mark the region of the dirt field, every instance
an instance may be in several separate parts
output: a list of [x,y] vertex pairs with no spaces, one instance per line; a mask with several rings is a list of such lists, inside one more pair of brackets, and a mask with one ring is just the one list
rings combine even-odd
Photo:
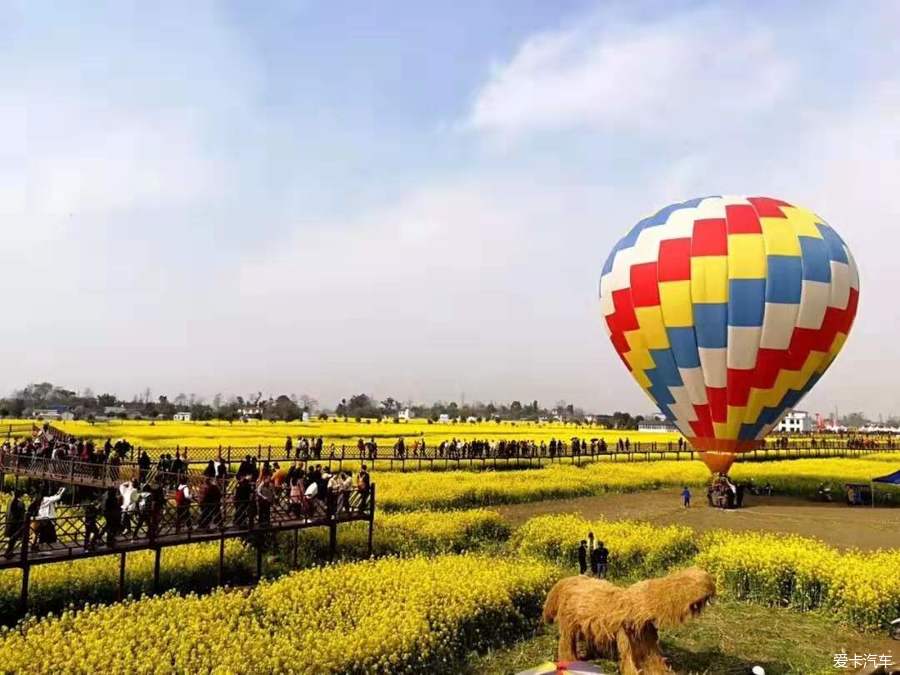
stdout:
[[663,524],[683,524],[700,531],[720,528],[738,531],[755,530],[797,534],[816,537],[840,548],[858,548],[866,550],[900,547],[900,508],[851,507],[836,503],[820,503],[789,497],[759,497],[747,494],[742,510],[723,510],[707,507],[705,495],[695,493],[693,508],[681,509],[680,490],[669,489],[648,492],[608,495],[493,507],[514,524],[519,524],[536,515],[563,513],[578,513],[587,518],[634,519]]

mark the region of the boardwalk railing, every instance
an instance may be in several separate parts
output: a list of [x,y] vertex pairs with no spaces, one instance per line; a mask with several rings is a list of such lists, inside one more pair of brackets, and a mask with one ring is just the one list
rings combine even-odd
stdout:
[[19,609],[23,613],[27,610],[30,568],[35,565],[54,563],[103,555],[120,554],[119,579],[119,598],[124,595],[126,554],[133,551],[150,550],[155,552],[153,588],[159,590],[161,550],[166,547],[213,541],[219,541],[219,583],[223,583],[224,563],[224,541],[229,538],[242,537],[257,548],[257,577],[262,575],[262,553],[277,532],[294,531],[292,561],[297,563],[298,530],[316,527],[329,527],[329,552],[333,557],[337,544],[337,526],[341,523],[356,521],[368,522],[368,553],[372,553],[375,512],[375,484],[368,491],[326,492],[323,497],[291,501],[286,490],[276,489],[272,501],[254,497],[248,500],[237,500],[235,494],[226,492],[221,499],[193,501],[186,504],[176,504],[167,497],[162,502],[148,503],[144,508],[122,509],[117,504],[108,511],[94,505],[59,507],[59,517],[43,519],[30,514],[11,522],[8,514],[0,514],[0,532],[6,533],[0,557],[0,569],[16,567],[22,569],[22,582]]
[[[699,454],[688,445],[675,442],[639,441],[621,446],[616,443],[607,445],[605,451],[598,444],[575,451],[569,443],[552,452],[539,446],[494,447],[475,450],[461,446],[456,449],[432,446],[422,449],[407,446],[404,452],[389,446],[361,452],[356,445],[326,448],[320,453],[295,448],[290,451],[269,446],[199,448],[175,447],[150,449],[154,470],[158,470],[158,458],[164,454],[180,457],[193,484],[203,482],[202,473],[196,466],[221,460],[230,468],[247,457],[257,461],[284,464],[295,462],[321,463],[332,470],[357,467],[362,462],[373,468],[395,470],[476,469],[533,468],[555,463],[581,464],[596,461],[626,462],[668,460],[698,460]],[[795,439],[785,443],[770,443],[759,449],[738,455],[738,461],[763,461],[806,458],[859,457],[869,453],[894,450],[899,447],[891,440],[865,443],[852,439]],[[136,447],[129,462],[108,469],[108,475],[134,475],[135,462],[142,449]],[[83,463],[83,467],[74,473],[90,479],[99,464]],[[4,470],[0,460],[0,471]]]

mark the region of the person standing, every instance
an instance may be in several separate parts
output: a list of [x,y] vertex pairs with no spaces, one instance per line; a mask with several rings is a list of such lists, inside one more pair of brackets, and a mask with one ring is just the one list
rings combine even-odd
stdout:
[[91,551],[95,549],[100,533],[97,521],[98,510],[97,506],[94,502],[89,500],[83,504],[84,526],[84,538],[83,547],[85,551]]
[[609,552],[602,541],[600,541],[596,550],[595,548],[597,561],[596,570],[596,576],[602,579],[606,578],[608,567],[608,562]]
[[252,511],[251,507],[252,497],[252,486],[248,476],[242,476],[239,480],[234,492],[233,502],[234,504],[234,522],[237,527],[242,528],[248,527]]
[[181,528],[185,523],[189,528],[191,527],[190,508],[192,500],[192,493],[187,483],[180,481],[175,494],[176,514],[176,533],[180,533]]
[[683,490],[681,494],[682,499],[683,503],[683,508],[690,508],[691,502],[691,493],[688,486],[684,486]]
[[591,576],[598,577],[600,576],[599,567],[600,547],[599,546],[595,548],[591,548],[589,552],[590,574]]
[[265,476],[259,484],[257,488],[257,501],[258,523],[259,527],[269,527],[271,520],[271,509],[275,496],[274,490],[271,483],[271,477]]
[[119,486],[119,490],[122,498],[122,531],[123,535],[131,534],[132,530],[133,520],[137,512],[137,504],[139,497],[139,492],[136,486],[130,481],[126,481]]
[[116,543],[116,537],[120,529],[122,513],[121,508],[120,496],[117,490],[111,487],[107,490],[105,498],[103,502],[103,509],[105,521],[105,533],[108,548],[113,548]]
[[16,490],[8,506],[7,510],[4,535],[7,537],[7,545],[5,553],[5,558],[11,558],[17,541],[21,540],[25,521],[26,509],[21,499],[22,491]]
[[587,557],[588,553],[587,548],[587,544],[586,540],[581,540],[580,544],[577,551],[579,568],[579,573],[583,575],[587,572]]
[[357,490],[360,496],[359,511],[366,511],[370,490],[370,482],[371,480],[365,464],[362,464],[357,476]]
[[39,529],[39,544],[54,544],[57,540],[57,536],[55,524],[56,515],[56,503],[62,498],[65,488],[61,487],[56,494],[50,496],[44,497],[41,501],[37,517],[40,524]]
[[138,481],[141,485],[144,483],[151,467],[152,462],[146,450],[142,450],[139,456],[138,462],[139,472]]
[[201,496],[200,505],[200,509],[201,513],[198,527],[202,529],[208,529],[213,525],[218,525],[221,521],[220,517],[221,509],[221,492],[217,484],[213,478],[207,478],[204,490]]

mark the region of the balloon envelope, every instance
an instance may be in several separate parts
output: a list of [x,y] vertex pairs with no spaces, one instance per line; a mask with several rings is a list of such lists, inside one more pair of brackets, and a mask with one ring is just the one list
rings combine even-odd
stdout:
[[615,245],[603,268],[600,284],[601,307],[612,344],[640,386],[699,452],[712,472],[727,472],[738,453],[754,449],[815,384],[842,348],[856,314],[859,290],[859,273],[850,251],[835,230],[812,212],[768,197],[704,197],[670,205],[638,223]]

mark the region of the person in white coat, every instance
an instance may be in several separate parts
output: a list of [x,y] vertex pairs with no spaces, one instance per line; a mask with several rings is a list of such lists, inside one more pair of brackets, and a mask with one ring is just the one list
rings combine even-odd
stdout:
[[42,499],[35,519],[38,523],[38,547],[43,544],[54,544],[57,540],[57,535],[55,525],[55,520],[57,516],[56,509],[56,503],[60,501],[65,490],[63,486],[56,494],[44,497]]

